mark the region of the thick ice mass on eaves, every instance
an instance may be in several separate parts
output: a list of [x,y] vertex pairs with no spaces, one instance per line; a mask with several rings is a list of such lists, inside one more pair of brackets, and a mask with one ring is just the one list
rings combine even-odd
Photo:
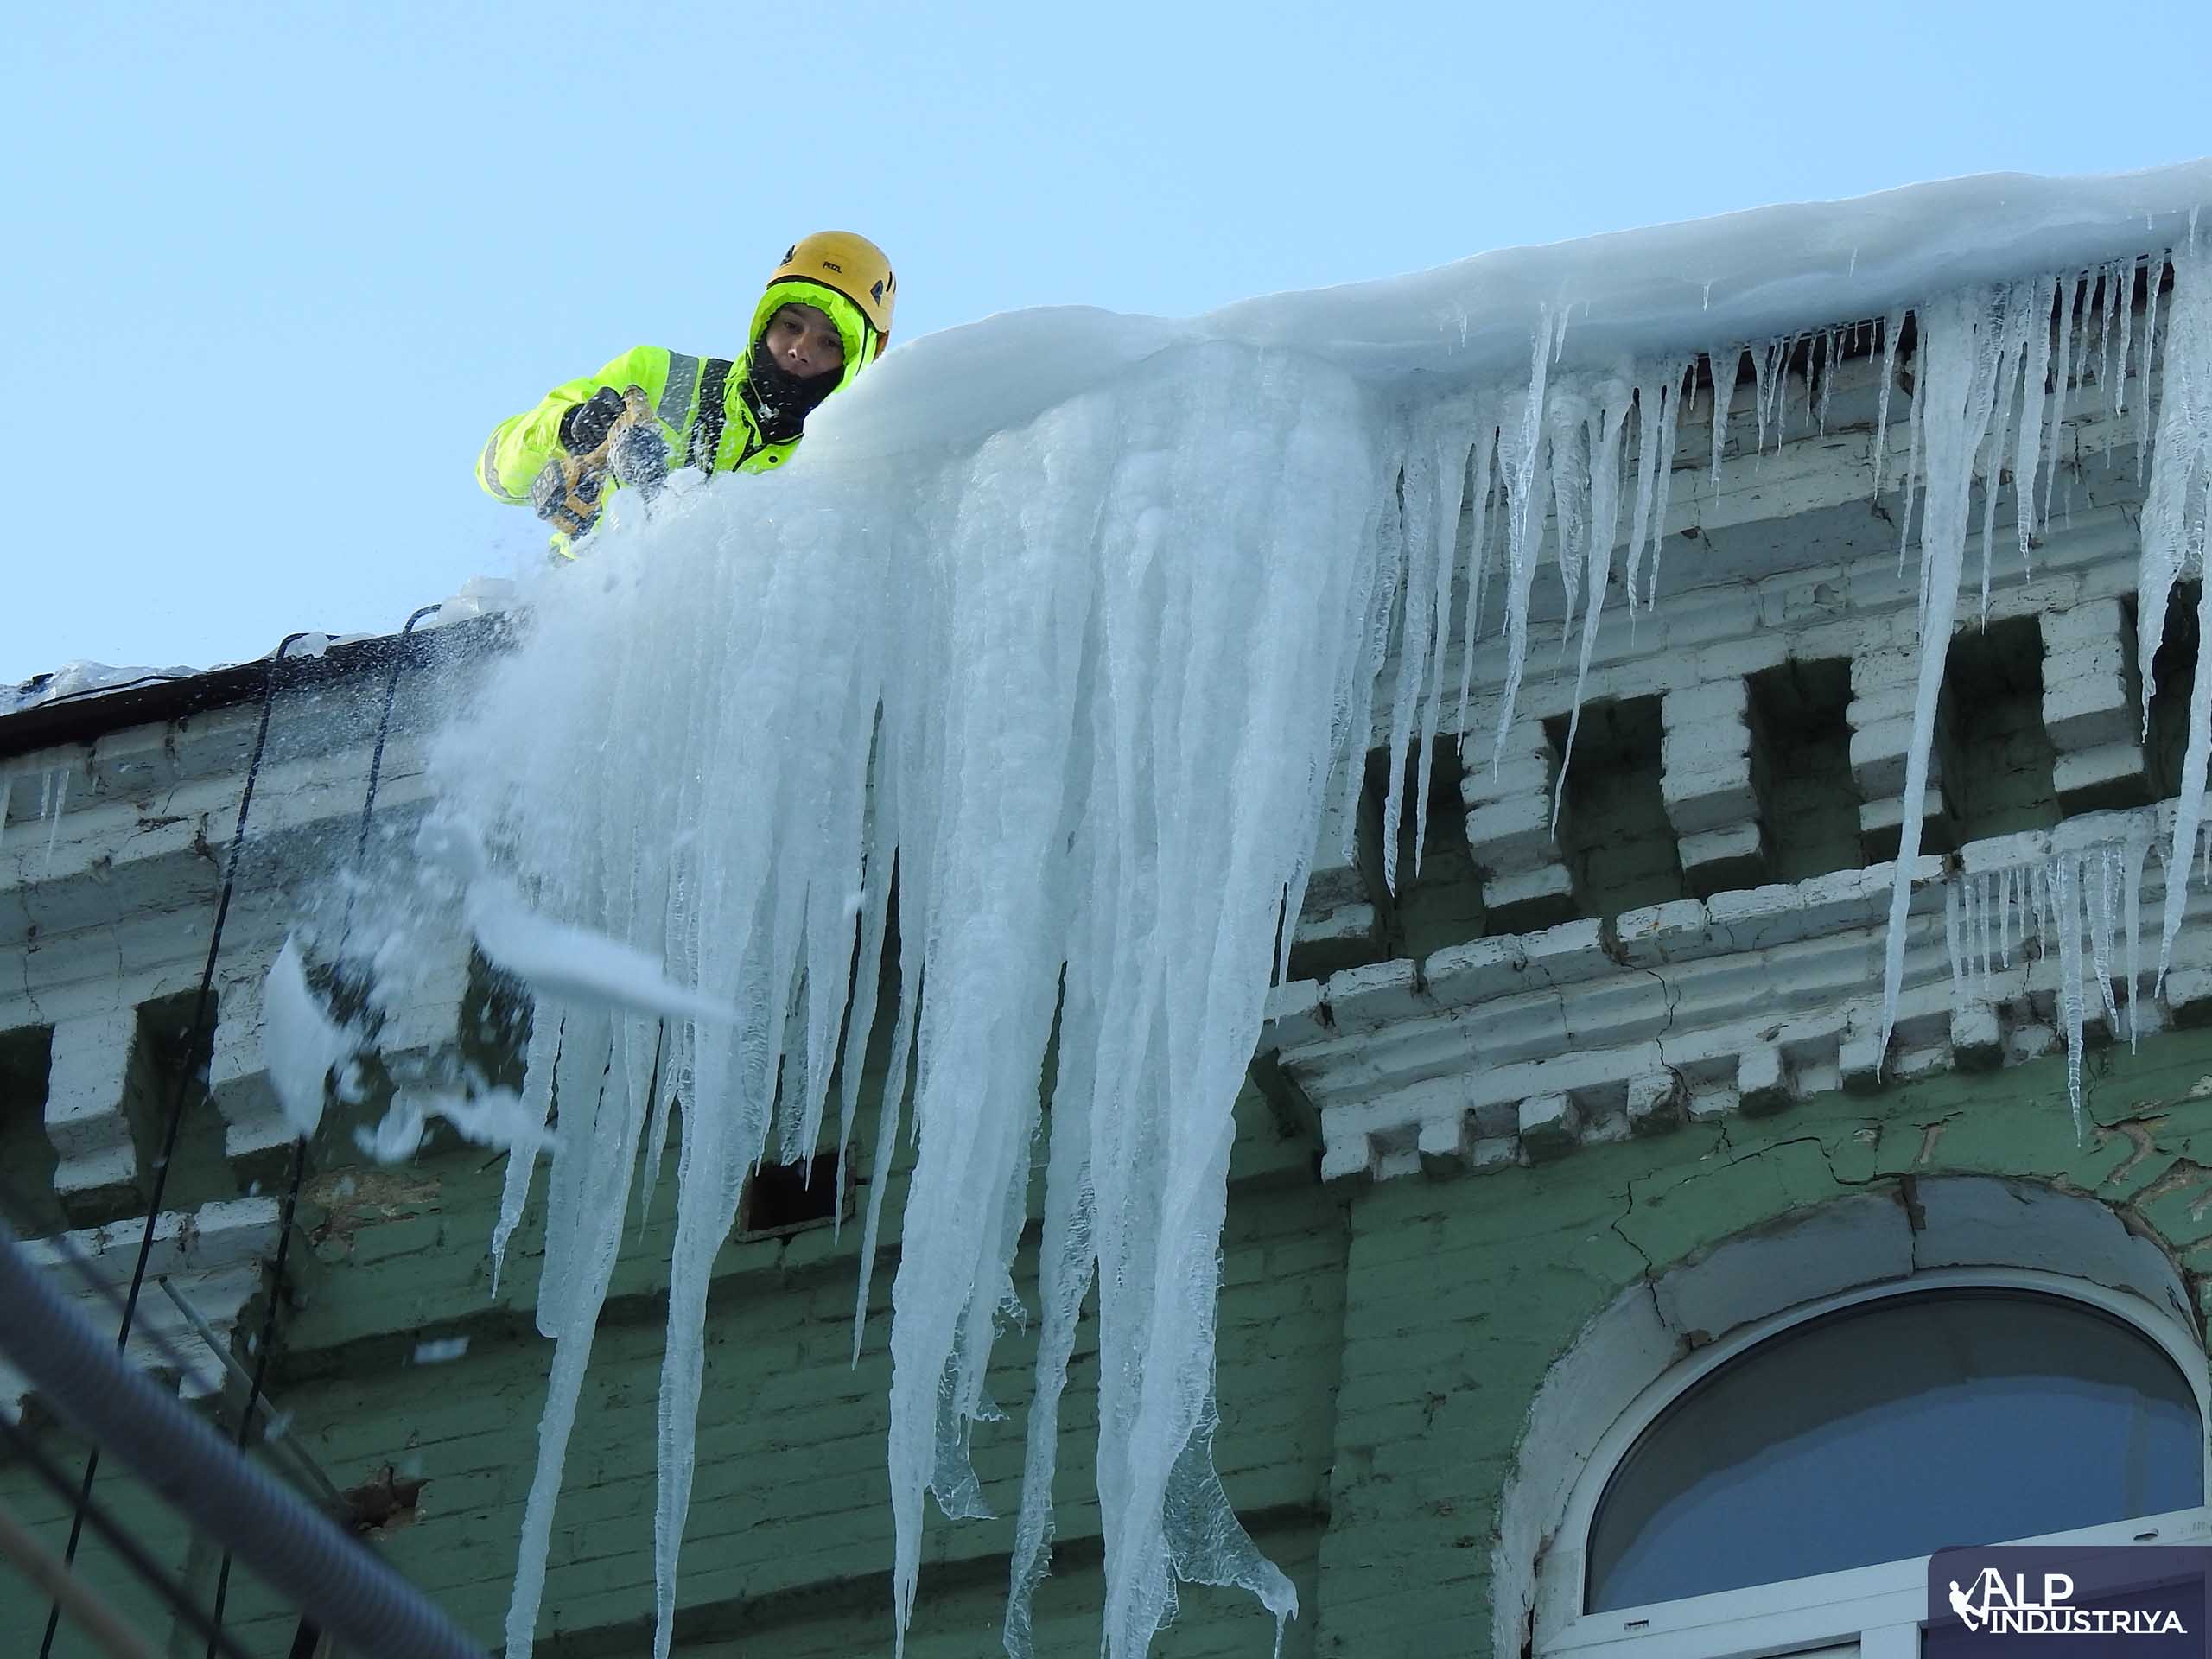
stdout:
[[[496,828],[550,926],[607,935],[740,1015],[734,1024],[658,1019],[542,981],[525,1100],[561,1102],[563,1142],[551,1166],[540,1325],[559,1340],[508,1642],[528,1647],[565,1446],[639,1154],[657,1161],[668,1079],[683,1103],[657,1531],[664,1644],[690,1480],[709,1269],[772,1129],[786,1158],[816,1146],[841,1051],[853,1081],[874,1006],[872,987],[840,1037],[857,931],[866,964],[880,954],[896,874],[902,957],[885,1145],[909,1106],[918,1145],[893,1292],[891,1466],[901,1619],[916,1592],[925,1491],[950,1515],[981,1512],[968,1426],[993,1410],[982,1384],[999,1325],[1019,1294],[1011,1270],[1040,1149],[1046,1166],[1043,1351],[1016,1575],[1043,1570],[1058,1382],[1078,1306],[1095,1281],[1106,1366],[1100,1448],[1114,1650],[1140,1653],[1172,1610],[1177,1580],[1244,1584],[1284,1616],[1295,1596],[1238,1528],[1210,1460],[1215,1281],[1234,1102],[1257,1037],[1283,904],[1296,905],[1333,749],[1348,741],[1353,685],[1372,679],[1382,635],[1341,625],[1368,610],[1368,562],[1386,462],[1369,395],[1327,363],[1217,341],[1190,341],[956,457],[829,459],[782,473],[767,489],[692,491],[657,519],[601,538],[588,565],[541,594],[529,641],[496,669],[474,719],[449,734],[439,762],[447,811]],[[1038,1082],[1058,1015],[1049,1146]],[[528,1158],[513,1163],[503,1231],[524,1204]],[[855,1100],[845,1091],[837,1144],[850,1139]],[[1019,1598],[1008,1640],[1027,1647]]]
[[[1411,278],[1261,300],[1179,323],[1077,310],[1023,313],[913,341],[819,412],[798,459],[778,474],[690,490],[537,591],[528,634],[441,749],[444,809],[500,850],[504,917],[611,940],[625,983],[663,985],[738,1011],[734,1023],[687,1020],[683,1006],[543,984],[518,1116],[540,1124],[558,1099],[538,1323],[557,1343],[507,1634],[511,1655],[530,1650],[566,1448],[639,1159],[658,1173],[671,1095],[683,1103],[656,1528],[658,1652],[667,1652],[692,1473],[708,1274],[753,1165],[817,1147],[842,1057],[836,1148],[851,1141],[858,1061],[880,1008],[897,1009],[877,1169],[908,1114],[918,1147],[893,1294],[891,1469],[899,1628],[917,1594],[925,1491],[948,1516],[981,1510],[967,1449],[999,1323],[1025,1294],[1011,1272],[1037,1165],[1044,1168],[1039,1356],[1005,1644],[1028,1652],[1027,1601],[1048,1560],[1056,1414],[1079,1306],[1096,1285],[1102,1354],[1097,1481],[1106,1543],[1106,1649],[1135,1659],[1172,1611],[1178,1581],[1243,1584],[1281,1617],[1295,1596],[1238,1527],[1211,1462],[1213,1313],[1231,1119],[1331,781],[1350,791],[1378,725],[1402,773],[1450,731],[1486,761],[1505,732],[1468,732],[1467,638],[1503,628],[1513,683],[1528,658],[1535,585],[1556,578],[1579,675],[1617,563],[1629,596],[1656,591],[1677,428],[1707,361],[1728,397],[1748,353],[1758,432],[1825,418],[1818,381],[1847,344],[1882,353],[1884,417],[1912,321],[1900,538],[1924,622],[1907,800],[1925,779],[1936,690],[1961,592],[1986,593],[1999,480],[2011,474],[2023,557],[2048,506],[2070,409],[2092,397],[2152,445],[2140,613],[2151,631],[2172,582],[2201,571],[2212,488],[2212,260],[2196,225],[2212,164],[2102,180],[1980,179],[1488,256]],[[2063,957],[2075,1046],[2087,997],[2139,985],[2135,887],[2149,849],[2068,845],[1950,893],[1961,982],[2035,921]],[[2188,782],[2165,855],[2170,943],[2212,741],[2212,676],[2192,698]],[[511,1160],[495,1259],[528,1203],[535,1148]],[[1893,921],[1892,1003],[1918,819],[1906,812]],[[896,884],[895,988],[875,986]],[[1802,354],[1807,407],[1787,408],[1789,368]],[[1049,1122],[1037,1084],[1057,1018]],[[2146,260],[2145,327],[2127,303]],[[883,1219],[871,1185],[866,1264]]]

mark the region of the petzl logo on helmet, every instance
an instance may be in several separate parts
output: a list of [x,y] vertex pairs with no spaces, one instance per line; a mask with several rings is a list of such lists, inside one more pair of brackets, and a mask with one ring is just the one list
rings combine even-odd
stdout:
[[2136,1659],[2182,1651],[2202,1659],[2207,1571],[2212,1569],[2212,1549],[2176,1548],[2015,1548],[1942,1551],[1929,1560],[1928,1626],[1923,1652],[1929,1659],[1987,1659],[1995,1646],[2024,1642],[2038,1656],[2126,1654]]

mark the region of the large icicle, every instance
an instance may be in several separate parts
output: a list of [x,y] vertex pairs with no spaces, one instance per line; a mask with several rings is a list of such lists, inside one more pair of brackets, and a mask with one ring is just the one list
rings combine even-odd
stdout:
[[1923,511],[1920,653],[1912,734],[1908,755],[1885,963],[1881,1036],[1885,1050],[1894,1027],[1905,952],[1907,915],[1919,847],[1935,719],[1959,596],[1977,453],[1987,431],[1998,389],[1999,361],[2006,327],[2006,293],[1988,288],[1973,288],[1930,301],[1917,309],[1920,368],[1911,406],[1925,444],[1925,500]]
[[[2044,415],[2051,353],[2050,317],[2057,298],[2057,278],[2037,277],[2024,301],[2020,323],[2025,337],[2026,357],[2022,373],[2023,395],[2013,464],[2018,540],[2024,573],[2028,569],[2032,548],[2039,533],[2036,480],[2043,461]],[[1993,467],[1989,486],[1993,498],[1995,493],[1995,470]]]
[[1987,624],[1993,559],[1994,524],[2014,399],[2012,388],[2018,382],[2031,324],[2041,322],[2034,315],[2035,283],[2028,281],[2014,283],[2006,290],[1996,375],[1996,388],[1981,472],[1984,481],[1979,620],[1981,626]]
[[1497,429],[1495,407],[1486,402],[1477,410],[1473,423],[1473,444],[1466,497],[1470,510],[1468,571],[1459,637],[1462,643],[1460,678],[1454,727],[1460,748],[1464,752],[1468,728],[1467,713],[1471,695],[1473,661],[1481,634],[1484,600],[1490,576],[1491,509]]
[[1494,744],[1493,764],[1501,757],[1512,724],[1526,660],[1528,621],[1538,549],[1546,515],[1537,481],[1549,478],[1541,462],[1545,431],[1545,401],[1549,364],[1550,313],[1547,308],[1541,315],[1534,339],[1529,378],[1525,391],[1504,410],[1498,431],[1498,461],[1506,505],[1507,591],[1506,606],[1507,665]]
[[[1955,996],[2000,1001],[1990,981],[2001,970],[2016,970],[2019,977],[2000,995],[2018,997],[2037,988],[2037,975],[2056,969],[2056,984],[2050,988],[2059,1013],[2067,1043],[2069,1102],[2078,1134],[2086,1125],[2082,1063],[2085,1026],[2099,1009],[2116,1036],[2124,1022],[2132,1043],[2140,1033],[2142,1001],[2152,990],[2144,982],[2138,942],[2139,893],[2151,836],[2147,819],[2132,814],[2116,831],[2088,842],[2055,831],[2066,843],[1999,868],[1982,868],[1955,875],[1945,885],[1946,931]],[[2041,952],[2014,968],[2009,940],[2029,932],[2031,905]]]
[[[1455,402],[1421,411],[1412,420],[1401,478],[1407,569],[1399,665],[1388,741],[1389,767],[1383,810],[1382,851],[1386,888],[1398,887],[1397,854],[1408,752],[1417,731],[1433,734],[1440,706],[1442,664],[1448,644],[1459,510],[1465,474],[1465,444],[1472,411]],[[1416,772],[1414,874],[1418,871],[1425,839],[1427,808],[1433,765],[1433,746],[1422,741]]]
[[[1624,428],[1639,373],[1633,365],[1623,364],[1613,374],[1599,380],[1590,392],[1584,418],[1589,454],[1584,534],[1586,539],[1586,601],[1569,727],[1556,781],[1552,817],[1555,829],[1563,804],[1582,701],[1609,583],[1618,524]],[[1643,526],[1639,522],[1631,527],[1640,536]]]
[[1872,437],[1872,496],[1878,503],[1882,492],[1887,454],[1890,403],[1896,378],[1896,366],[1906,312],[1901,306],[1891,310],[1882,322],[1883,350],[1878,391],[1877,411]]
[[2137,479],[2141,483],[2147,471],[2152,430],[2151,416],[2152,400],[2150,392],[2151,377],[2157,350],[2159,319],[2163,298],[2164,259],[2152,258],[2146,272],[2146,286],[2139,372],[2141,380],[2136,402]]
[[1695,371],[1695,359],[1674,359],[1640,373],[1636,391],[1638,424],[1637,484],[1624,581],[1630,616],[1633,620],[1638,602],[1638,579],[1648,536],[1655,581],[1671,492],[1671,477],[1681,411],[1681,389]]
[[[2137,603],[2138,650],[2145,735],[2149,728],[2149,700],[2156,686],[2152,670],[2174,582],[2192,575],[2199,576],[2198,639],[2212,639],[2212,580],[2202,580],[2209,528],[2212,528],[2212,257],[2196,245],[2193,232],[2190,243],[2174,250],[2174,285],[2167,324],[2158,435],[2141,524],[2141,550]],[[2188,734],[2173,833],[2158,963],[2158,977],[2162,986],[2183,912],[2189,870],[2196,843],[2212,741],[2212,653],[2200,645],[2196,673],[2190,689]]]
[[2047,525],[2050,520],[2052,501],[2059,473],[2068,461],[2064,448],[2066,413],[2075,374],[2075,317],[2081,305],[2082,278],[2077,275],[2063,277],[2059,284],[2056,313],[2057,334],[2050,406],[2044,447],[2043,498],[2038,518]]
[[1709,448],[1707,484],[1709,502],[1718,503],[1721,467],[1734,391],[1745,348],[1740,346],[1711,350],[1707,355],[1711,378],[1711,405],[1709,412]]
[[[1458,553],[1459,524],[1470,468],[1469,441],[1471,432],[1488,435],[1487,414],[1471,398],[1448,399],[1440,410],[1441,420],[1431,423],[1435,482],[1433,505],[1439,575],[1427,672],[1429,683],[1426,713],[1419,728],[1422,734],[1416,796],[1415,871],[1417,875],[1425,848],[1438,734],[1443,730],[1444,667],[1449,650],[1454,586],[1462,579]],[[1471,630],[1463,630],[1463,674],[1471,664],[1473,637]],[[1465,575],[1472,604],[1472,589],[1480,572],[1473,569]],[[1295,903],[1287,913],[1296,914]]]

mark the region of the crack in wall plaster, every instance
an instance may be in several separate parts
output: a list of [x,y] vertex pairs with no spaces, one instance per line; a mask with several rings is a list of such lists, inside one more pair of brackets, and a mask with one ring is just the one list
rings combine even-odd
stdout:
[[1669,1061],[1664,1051],[1665,1041],[1675,1021],[1681,988],[1652,967],[1641,969],[1659,985],[1666,1002],[1666,1016],[1660,1031],[1654,1037],[1654,1046],[1662,1068],[1668,1071],[1682,1099],[1686,1112],[1688,1090],[1688,1080],[1681,1070]]
[[1920,1271],[1919,1239],[1927,1228],[1927,1217],[1924,1205],[1921,1199],[1917,1178],[1909,1173],[1897,1177],[1897,1196],[1906,1216],[1912,1251],[1911,1263],[1914,1271]]
[[2095,1124],[2096,1144],[2102,1147],[2114,1135],[2129,1141],[2133,1149],[2130,1155],[2098,1183],[2100,1187],[2110,1185],[2122,1181],[2154,1154],[2155,1144],[2148,1120],[2130,1118],[2110,1125]]
[[[1870,1191],[1914,1179],[1874,1169],[1883,1128],[1878,1122],[1840,1126],[1833,1137],[1803,1133],[1738,1151],[1732,1146],[1725,1120],[1715,1122],[1713,1145],[1696,1160],[1699,1166],[1720,1154],[1719,1164],[1674,1172],[1678,1178],[1666,1184],[1660,1197],[1676,1196],[1694,1184],[1798,1147],[1810,1146],[1817,1153],[1835,1192]],[[1662,1268],[1625,1229],[1637,1210],[1637,1181],[1653,1179],[1663,1172],[1654,1172],[1643,1177],[1630,1176],[1624,1187],[1624,1208],[1609,1221],[1608,1227],[1644,1264],[1639,1280],[1656,1299],[1658,1278],[1681,1263],[1669,1262]],[[1836,1157],[1845,1140],[1860,1141],[1868,1154],[1870,1173],[1863,1176],[1847,1175],[1837,1166]],[[1785,1221],[1830,1200],[1825,1197],[1808,1202],[1793,1202],[1763,1225]],[[1702,1248],[1688,1252],[1681,1261],[1691,1261],[1703,1253]],[[1923,1217],[1912,1223],[1916,1235],[1924,1223]],[[1912,1217],[1914,1200],[1907,1203],[1908,1217]]]
[[1626,1185],[1627,1207],[1609,1224],[1611,1230],[1643,1262],[1640,1281],[1651,1299],[1655,1313],[1664,1325],[1664,1314],[1658,1306],[1656,1265],[1649,1255],[1624,1230],[1624,1225],[1634,1214],[1636,1204],[1635,1180],[1632,1176]]

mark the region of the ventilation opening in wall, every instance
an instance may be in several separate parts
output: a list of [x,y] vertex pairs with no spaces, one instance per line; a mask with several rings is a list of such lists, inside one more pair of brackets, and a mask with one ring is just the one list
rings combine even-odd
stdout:
[[753,1172],[747,1183],[736,1230],[742,1238],[779,1236],[850,1216],[853,1211],[854,1172],[849,1163],[842,1184],[838,1179],[838,1157],[833,1152],[794,1163],[764,1166]]
[[170,1110],[182,1098],[175,1150],[162,1199],[164,1210],[187,1209],[238,1195],[238,1181],[226,1159],[225,1125],[206,1088],[213,1030],[194,1032],[197,992],[184,992],[142,1003],[137,1009],[137,1036],[127,1110],[142,1169],[150,1173],[159,1154]]
[[1792,883],[1839,870],[1863,868],[1866,861],[1859,836],[1860,798],[1852,774],[1847,707],[1851,700],[1850,661],[1839,658],[1805,662],[1789,661],[1748,677],[1753,783],[1760,807],[1772,880]]
[[[1690,897],[1680,863],[1676,836],[1666,811],[1662,790],[1662,725],[1659,697],[1586,702],[1567,772],[1566,795],[1555,836],[1582,915],[1603,918],[1630,910]],[[1556,750],[1565,753],[1568,721],[1562,717],[1545,721],[1546,734]]]
[[[2178,797],[2188,733],[2190,695],[2196,671],[2199,645],[2198,611],[2201,583],[2176,583],[2169,597],[2161,643],[2152,662],[2153,683],[2149,705],[2149,732],[2145,757],[2153,791],[2158,799]],[[2133,636],[2134,613],[2131,603],[2127,614]]]
[[44,1114],[51,1060],[51,1030],[46,1027],[28,1027],[0,1033],[0,1211],[22,1235],[41,1236],[65,1230],[68,1224],[54,1188],[58,1157],[44,1128]]
[[[1456,734],[1443,734],[1431,742],[1428,798],[1422,804],[1417,754],[1408,758],[1402,796],[1396,850],[1397,887],[1383,912],[1384,955],[1420,959],[1443,947],[1481,937],[1484,930],[1482,889],[1466,835],[1461,787],[1462,760]],[[1367,757],[1367,789],[1371,810],[1362,813],[1362,828],[1379,842],[1390,772],[1388,750],[1376,750]],[[1425,826],[1416,871],[1417,809],[1425,806]],[[1362,862],[1374,868],[1376,889],[1380,890],[1380,859],[1363,856]]]
[[1943,708],[1936,738],[1942,749],[1942,786],[1954,845],[2055,825],[2062,816],[2054,781],[2055,749],[2043,721],[2043,641],[2037,620],[2030,616],[1993,623],[1955,636],[1947,658]]

